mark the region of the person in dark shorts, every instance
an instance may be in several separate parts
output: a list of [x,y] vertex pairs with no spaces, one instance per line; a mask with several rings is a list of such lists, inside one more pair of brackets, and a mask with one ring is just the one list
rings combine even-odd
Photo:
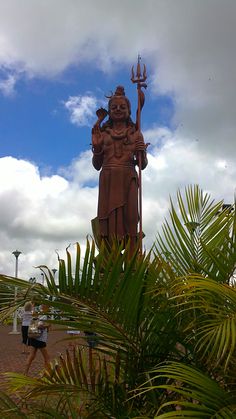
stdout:
[[28,345],[28,329],[32,319],[33,311],[33,304],[29,301],[27,302],[26,302],[24,306],[24,310],[22,316],[22,327],[21,325],[22,340],[23,348],[22,353],[29,353],[27,343]]
[[38,317],[39,324],[38,326],[41,331],[41,333],[39,337],[35,338],[30,338],[28,343],[31,347],[31,351],[26,363],[25,375],[26,374],[27,375],[29,371],[31,365],[36,356],[38,349],[39,349],[44,359],[44,364],[46,368],[49,365],[50,359],[47,349],[47,342],[49,325],[47,323],[47,316],[48,306],[46,305],[41,305],[40,309],[42,314]]

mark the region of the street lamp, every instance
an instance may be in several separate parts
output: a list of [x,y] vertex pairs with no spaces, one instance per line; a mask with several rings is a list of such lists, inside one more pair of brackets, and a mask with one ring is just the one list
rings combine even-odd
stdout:
[[[15,264],[15,278],[18,278],[18,261],[19,255],[23,252],[16,250],[11,253],[15,256],[16,259]],[[13,318],[13,328],[10,334],[18,334],[21,333],[17,331],[17,310],[15,310]],[[16,302],[17,292],[17,286],[15,286],[14,293],[14,297]]]
[[[57,271],[58,270],[54,268],[52,269],[54,282],[55,282],[55,276]],[[52,314],[51,317],[52,320],[54,320],[54,314]],[[52,296],[52,300],[53,302],[53,298]]]

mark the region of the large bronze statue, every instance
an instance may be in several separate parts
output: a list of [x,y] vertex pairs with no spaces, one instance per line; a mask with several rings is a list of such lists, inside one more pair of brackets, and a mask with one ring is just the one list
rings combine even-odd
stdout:
[[[92,132],[92,141],[93,165],[96,170],[100,170],[98,208],[97,216],[99,228],[99,237],[104,240],[109,247],[113,240],[123,241],[125,246],[129,239],[131,254],[136,246],[139,238],[138,229],[139,216],[138,193],[140,175],[135,171],[138,165],[141,172],[147,165],[146,148],[142,134],[137,125],[131,119],[131,108],[129,100],[125,95],[123,86],[118,86],[114,95],[111,96],[108,105],[108,112],[102,108],[97,111],[98,120],[93,127]],[[108,120],[102,124],[107,115],[108,113]]]

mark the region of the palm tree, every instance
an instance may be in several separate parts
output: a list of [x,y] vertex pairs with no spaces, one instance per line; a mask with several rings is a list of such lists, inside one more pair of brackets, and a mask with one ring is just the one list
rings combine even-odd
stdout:
[[[157,410],[157,418],[174,418],[183,415],[183,409],[185,417],[224,418],[236,417],[236,395],[235,390],[236,378],[236,294],[234,276],[236,265],[236,225],[235,206],[225,205],[221,202],[215,203],[196,186],[187,188],[185,192],[185,203],[180,191],[177,195],[178,206],[176,210],[171,200],[170,222],[166,220],[163,229],[163,235],[158,235],[155,245],[156,258],[162,254],[175,272],[175,279],[172,285],[169,300],[176,303],[178,307],[179,331],[184,331],[184,351],[187,347],[188,358],[184,365],[182,360],[166,362],[150,372],[151,379],[141,386],[140,392],[163,388],[171,395]],[[181,410],[175,411],[177,405]]]
[[185,202],[179,190],[177,194],[177,208],[175,208],[171,199],[170,221],[166,220],[162,228],[162,236],[159,232],[155,246],[158,254],[161,252],[174,269],[177,275],[184,275],[191,272],[200,273],[206,277],[208,276],[218,281],[229,282],[235,268],[235,234],[235,224],[233,227],[235,212],[234,206],[224,205],[223,201],[214,203],[209,194],[203,192],[197,184],[196,186],[186,188],[185,195]]
[[[151,418],[184,417],[205,417],[233,417],[236,407],[236,400],[234,392],[235,380],[235,334],[236,292],[231,279],[235,268],[236,254],[236,227],[235,208],[222,212],[222,203],[215,203],[196,186],[186,189],[185,198],[178,192],[178,209],[171,202],[170,221],[164,221],[163,236],[159,235],[153,248],[148,254],[140,256],[137,251],[130,260],[128,247],[123,253],[115,242],[110,255],[102,246],[97,256],[94,241],[88,242],[83,261],[77,243],[75,267],[72,266],[71,255],[67,248],[67,261],[59,259],[59,286],[55,283],[53,273],[45,267],[41,267],[45,274],[46,286],[1,275],[1,283],[13,288],[16,284],[19,290],[17,301],[8,295],[8,301],[2,300],[0,319],[5,317],[28,298],[41,303],[50,300],[50,306],[63,312],[63,319],[52,322],[95,333],[98,345],[95,349],[76,348],[72,356],[68,353],[49,368],[42,379],[34,379],[15,374],[8,374],[9,388],[19,392],[28,405],[26,417],[44,417]],[[0,399],[0,405],[5,412],[7,407],[17,415],[23,414],[21,408],[3,395]]]

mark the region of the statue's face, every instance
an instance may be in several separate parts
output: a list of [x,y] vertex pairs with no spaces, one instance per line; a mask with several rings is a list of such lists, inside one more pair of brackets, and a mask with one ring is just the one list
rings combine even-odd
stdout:
[[114,121],[118,121],[127,120],[129,116],[129,108],[127,103],[125,99],[121,97],[115,97],[111,100],[109,108],[109,114],[110,118]]

